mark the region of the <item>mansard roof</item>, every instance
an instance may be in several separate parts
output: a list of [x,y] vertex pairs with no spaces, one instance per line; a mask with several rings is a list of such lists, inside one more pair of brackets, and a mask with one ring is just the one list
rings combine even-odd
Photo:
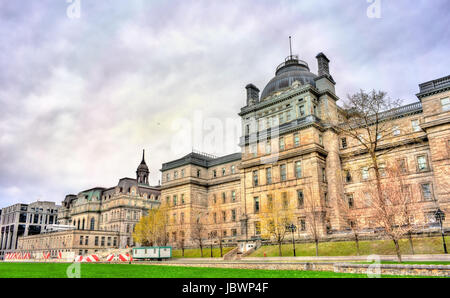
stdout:
[[169,162],[163,164],[161,171],[173,169],[182,166],[191,164],[192,165],[196,165],[205,168],[207,168],[227,163],[241,160],[242,154],[240,153],[235,153],[227,155],[221,157],[217,157],[202,153],[192,152],[179,159]]

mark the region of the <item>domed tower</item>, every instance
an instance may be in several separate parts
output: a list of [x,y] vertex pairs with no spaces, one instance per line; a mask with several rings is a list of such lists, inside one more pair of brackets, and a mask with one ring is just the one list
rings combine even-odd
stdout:
[[143,150],[143,153],[142,160],[138,167],[136,172],[138,185],[139,184],[142,184],[149,185],[148,177],[149,175],[149,170],[145,162],[145,150]]

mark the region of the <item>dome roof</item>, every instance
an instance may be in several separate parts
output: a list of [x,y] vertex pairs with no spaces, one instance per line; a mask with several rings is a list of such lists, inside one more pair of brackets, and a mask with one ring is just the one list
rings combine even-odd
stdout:
[[262,93],[261,97],[261,101],[267,97],[278,91],[286,88],[292,85],[295,81],[299,81],[301,85],[311,84],[311,85],[315,86],[315,82],[314,79],[318,76],[310,72],[308,65],[305,61],[299,60],[298,56],[288,56],[283,63],[278,66],[276,70],[275,77],[271,79],[265,87]]

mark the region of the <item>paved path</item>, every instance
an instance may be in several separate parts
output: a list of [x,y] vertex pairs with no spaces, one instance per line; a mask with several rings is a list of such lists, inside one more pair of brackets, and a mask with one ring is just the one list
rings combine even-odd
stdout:
[[[245,263],[258,262],[346,262],[351,261],[364,262],[369,260],[367,256],[321,256],[317,257],[311,256],[306,257],[247,257],[236,260],[225,261],[220,258],[186,258],[172,259],[167,262],[186,263],[192,263],[196,262],[203,263],[218,263],[216,262],[225,263],[230,262],[234,263],[239,262]],[[402,260],[405,261],[450,261],[450,255],[440,254],[434,255],[402,255]],[[379,255],[381,261],[397,261],[397,257],[394,255]]]

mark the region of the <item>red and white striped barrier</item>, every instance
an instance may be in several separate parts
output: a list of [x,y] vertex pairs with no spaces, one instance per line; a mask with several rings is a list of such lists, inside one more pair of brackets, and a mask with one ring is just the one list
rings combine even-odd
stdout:
[[100,260],[98,256],[96,255],[90,255],[86,257],[85,260],[87,262],[99,262]]
[[50,258],[50,252],[46,253],[47,252],[43,252],[43,258],[47,260],[48,259]]
[[80,256],[76,256],[74,260],[76,262],[83,262],[84,260],[83,256],[79,255]]
[[118,254],[118,260],[123,262],[127,262],[132,261],[132,259],[131,255],[127,253],[128,254]]
[[60,259],[62,259],[62,252],[60,251],[59,250],[57,258]]
[[110,254],[106,257],[106,261],[108,262],[112,262],[115,258],[115,254]]

